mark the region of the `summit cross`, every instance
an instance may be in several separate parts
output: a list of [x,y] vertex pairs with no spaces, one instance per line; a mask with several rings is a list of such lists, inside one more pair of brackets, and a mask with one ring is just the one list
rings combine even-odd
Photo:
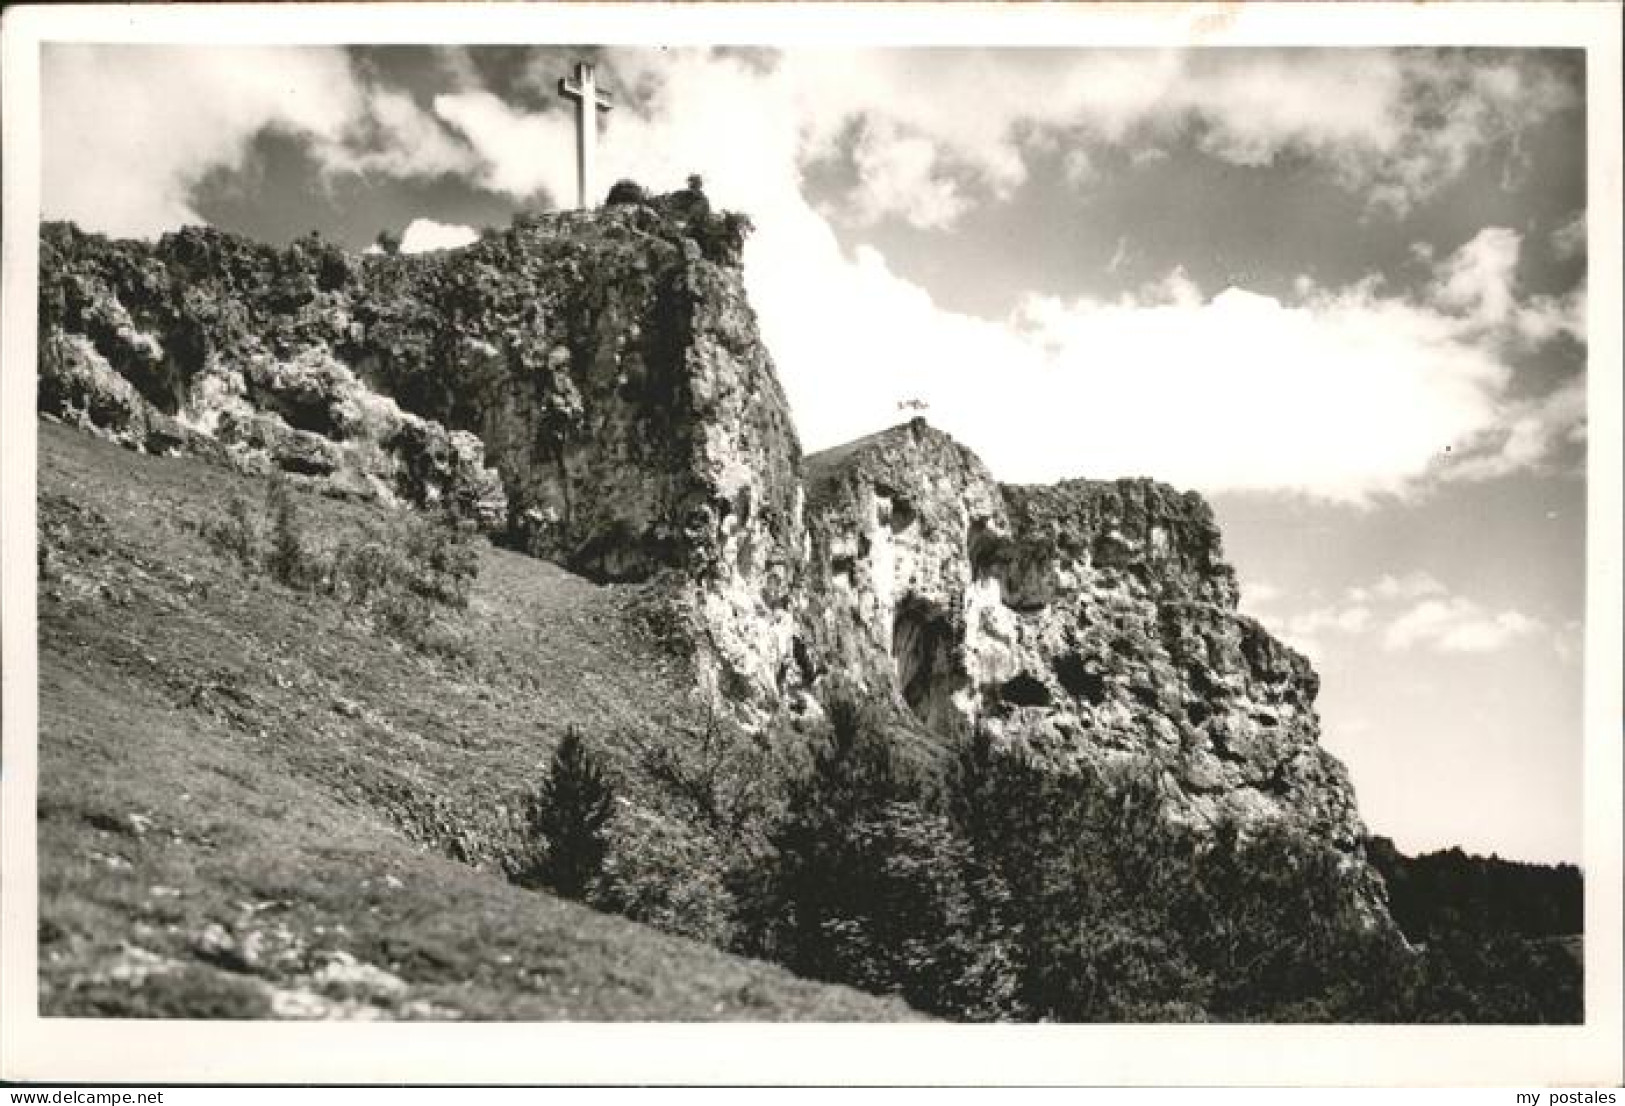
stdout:
[[593,63],[577,62],[573,81],[565,77],[558,82],[558,95],[576,102],[578,208],[585,210],[592,206],[590,198],[596,196],[595,165],[595,153],[598,111],[608,111],[613,109],[610,93],[598,90]]

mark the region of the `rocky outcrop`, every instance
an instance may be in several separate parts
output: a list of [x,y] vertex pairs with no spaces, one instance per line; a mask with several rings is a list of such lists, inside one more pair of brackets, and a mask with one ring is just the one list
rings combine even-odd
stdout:
[[940,736],[977,725],[1059,767],[1085,761],[1160,778],[1170,812],[1185,822],[1285,823],[1355,854],[1362,831],[1345,771],[1318,743],[1317,677],[1307,661],[1237,611],[1237,586],[1209,508],[1200,497],[1145,480],[1069,481],[1047,487],[998,485],[972,453],[918,420],[809,459],[807,600],[800,649],[812,684],[833,671],[894,702]]
[[835,689],[855,686],[892,705],[901,726],[940,744],[973,724],[1061,769],[1086,762],[1157,779],[1171,816],[1189,823],[1282,824],[1343,849],[1359,876],[1361,828],[1344,768],[1318,745],[1315,674],[1305,660],[1237,611],[1237,588],[1210,511],[1199,497],[1144,480],[1002,487],[972,453],[920,421],[805,459],[743,287],[738,258],[748,222],[711,211],[696,188],[654,199],[622,186],[599,212],[527,216],[463,249],[419,256],[351,256],[314,238],[277,250],[193,227],[148,244],[107,241],[59,224],[44,229],[40,407],[141,448],[217,450],[240,464],[280,468],[335,492],[449,505],[532,552],[598,581],[664,581],[673,639],[690,652],[703,690],[749,724],[816,714]]
[[109,240],[57,223],[42,230],[40,408],[140,448],[215,451],[245,467],[283,470],[328,492],[449,506],[524,547],[598,581],[638,581],[669,572],[682,581],[676,611],[707,687],[758,719],[775,710],[785,678],[801,552],[800,449],[784,397],[746,299],[737,265],[748,220],[710,210],[697,188],[642,202],[618,203],[599,212],[525,216],[466,249],[418,256],[353,256],[313,237],[279,250],[206,228],[188,228],[149,244]]
[[739,222],[688,207],[676,215],[647,204],[627,203],[600,211],[529,217],[465,250],[424,257],[368,259],[365,295],[354,298],[355,340],[341,348],[360,373],[412,409],[479,435],[502,476],[509,503],[508,532],[515,544],[599,581],[640,581],[671,573],[702,683],[752,717],[766,717],[776,706],[783,658],[789,655],[801,546],[800,449],[784,395],[756,328],[737,265]]
[[329,494],[447,509],[491,528],[506,524],[506,497],[477,437],[412,413],[365,384],[332,350],[349,329],[344,285],[354,277],[353,263],[335,250],[308,241],[281,252],[194,227],[166,237],[155,247],[85,235],[69,224],[44,227],[40,299],[39,409],[134,448],[155,452],[181,451],[211,455],[251,471],[282,471]]

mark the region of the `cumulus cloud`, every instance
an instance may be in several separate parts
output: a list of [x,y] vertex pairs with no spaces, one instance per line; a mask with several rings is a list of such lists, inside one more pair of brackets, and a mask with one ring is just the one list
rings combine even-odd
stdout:
[[1271,606],[1284,595],[1283,589],[1276,585],[1267,581],[1251,579],[1241,581],[1241,607],[1248,609],[1257,609]]
[[[1284,155],[1305,157],[1378,209],[1401,213],[1463,171],[1476,153],[1576,101],[1576,92],[1540,62],[1505,54],[1408,50],[989,50],[797,51],[784,57],[775,73],[804,91],[800,121],[811,157],[835,153],[845,127],[862,119],[907,131],[909,144],[935,146],[935,157],[915,148],[912,164],[932,167],[933,179],[957,185],[968,171],[988,199],[1006,198],[1027,178],[1027,151],[1065,139],[1074,149],[1067,162],[1075,183],[1087,184],[1088,146],[1125,148],[1133,158],[1157,156],[1170,139],[1188,135],[1210,156],[1240,165],[1263,166]],[[865,211],[875,180],[860,168],[852,202]]]
[[294,47],[210,49],[170,46],[47,44],[42,53],[42,214],[47,218],[71,218],[88,227],[117,235],[149,237],[183,224],[202,222],[193,205],[192,191],[209,171],[242,167],[255,137],[268,130],[303,138],[321,165],[335,172],[379,170],[399,176],[432,175],[466,168],[467,158],[406,95],[362,82],[343,49]]
[[1527,345],[1538,345],[1563,333],[1584,342],[1585,289],[1581,288],[1566,295],[1523,296],[1518,287],[1517,269],[1522,250],[1522,236],[1508,227],[1485,227],[1436,268],[1431,298],[1442,307],[1500,337],[1520,340]]
[[1291,596],[1282,595],[1257,612],[1279,638],[1306,655],[1315,658],[1323,657],[1329,642],[1338,639],[1351,639],[1370,629],[1376,616],[1371,606],[1345,598],[1341,601],[1294,612],[1287,609],[1291,602]]
[[1434,295],[1441,305],[1463,311],[1475,321],[1487,326],[1503,325],[1508,321],[1517,305],[1514,289],[1514,276],[1520,252],[1520,237],[1515,231],[1501,227],[1487,227],[1459,249],[1441,266],[1436,279]]
[[[1113,300],[1031,297],[1007,320],[985,320],[944,311],[921,289],[891,272],[881,254],[865,248],[846,258],[829,239],[807,234],[794,264],[766,264],[748,274],[765,332],[780,363],[809,447],[833,445],[894,421],[896,400],[916,396],[929,402],[928,417],[972,446],[1006,479],[1040,481],[1084,473],[1105,476],[1141,473],[1203,489],[1284,489],[1354,502],[1382,492],[1403,493],[1439,466],[1444,445],[1474,442],[1477,455],[1502,457],[1510,468],[1534,458],[1503,430],[1518,411],[1504,396],[1512,372],[1477,320],[1425,299],[1381,295],[1373,281],[1334,291],[1307,283],[1289,301],[1232,287],[1210,295],[1177,272],[1157,284]],[[1560,404],[1536,422],[1541,430],[1584,411]],[[762,253],[775,255],[781,243],[766,240]]]
[[1203,144],[1211,154],[1242,164],[1263,164],[1284,153],[1303,154],[1329,167],[1344,186],[1364,194],[1372,206],[1402,213],[1464,170],[1476,154],[1498,140],[1513,138],[1542,118],[1577,101],[1576,91],[1540,62],[1513,56],[1419,50],[1363,51],[1327,50],[1308,52],[1263,51],[1230,58],[1215,52],[1195,55],[1193,78],[1182,82],[1179,94],[1191,115],[1209,128]]
[[1541,622],[1515,610],[1491,611],[1463,596],[1424,599],[1393,620],[1386,628],[1383,638],[1384,647],[1392,651],[1420,648],[1446,653],[1480,653],[1493,652],[1542,630]]
[[557,202],[573,200],[575,194],[574,135],[572,118],[564,111],[530,113],[513,107],[488,91],[475,89],[437,95],[432,103],[435,114],[458,131],[478,154],[477,178],[487,187],[523,200],[543,190]]
[[[670,78],[678,75],[687,117],[709,121],[767,107],[803,162],[839,155],[857,132],[851,213],[863,220],[894,216],[926,226],[948,225],[977,203],[1006,198],[1026,180],[1032,151],[1065,147],[1069,176],[1082,187],[1093,177],[1091,148],[1116,145],[1138,160],[1161,155],[1167,141],[1190,135],[1207,154],[1242,165],[1260,165],[1286,154],[1305,156],[1378,206],[1402,210],[1461,171],[1476,152],[1574,101],[1575,92],[1536,59],[1423,50],[798,50],[775,55],[706,55],[692,51],[607,51],[608,63],[626,88],[653,87],[656,100],[670,100]],[[47,170],[62,209],[83,210],[98,198],[65,193],[78,179],[91,192],[97,167],[125,166],[133,177],[107,222],[147,230],[193,216],[186,193],[204,171],[238,164],[249,140],[267,126],[308,137],[323,163],[336,170],[416,174],[476,171],[486,185],[515,196],[570,195],[567,113],[521,111],[484,91],[467,48],[440,48],[435,55],[451,86],[428,114],[405,94],[360,76],[339,48],[202,49],[61,45],[45,51]],[[727,70],[719,89],[679,79],[696,58]],[[726,99],[729,88],[747,95],[741,105]]]
[[1437,471],[1440,478],[1449,480],[1488,480],[1527,470],[1583,471],[1587,421],[1586,380],[1573,378],[1547,394],[1506,404],[1500,417],[1467,444],[1451,462]]
[[1288,624],[1288,633],[1295,638],[1315,637],[1327,631],[1334,631],[1341,634],[1356,634],[1362,632],[1370,625],[1373,616],[1370,607],[1354,604],[1340,607],[1325,608],[1294,617]]
[[417,253],[465,246],[478,240],[478,230],[467,225],[445,224],[422,217],[413,220],[406,228],[402,236],[400,250],[404,253]]
[[318,161],[328,170],[338,172],[376,172],[395,177],[432,176],[450,173],[469,173],[477,165],[476,153],[420,108],[408,93],[392,89],[367,87],[360,96],[360,108],[348,122],[341,140],[320,137],[312,144]]
[[[1029,299],[1015,321],[1025,355],[999,374],[1013,385],[1009,414],[1020,425],[1018,405],[1043,396],[1032,415],[1048,433],[1015,437],[994,447],[1031,476],[1055,475],[1052,449],[1060,443],[1075,471],[1155,472],[1179,484],[1237,489],[1289,488],[1353,500],[1378,491],[1398,492],[1446,443],[1471,437],[1493,422],[1509,370],[1431,305],[1380,295],[1370,283],[1336,291],[1311,288],[1293,303],[1231,286],[1211,296],[1179,279],[1152,291],[1112,301]],[[975,397],[965,396],[968,416]]]
[[1399,575],[1385,574],[1372,584],[1352,587],[1348,593],[1348,598],[1355,603],[1364,603],[1376,600],[1412,600],[1446,593],[1447,587],[1434,576],[1424,571],[1415,571]]
[[133,47],[49,44],[42,51],[43,216],[73,219],[115,234],[149,236],[199,219],[191,205],[191,190],[210,169],[240,166],[253,137],[267,127],[334,141],[361,104],[343,55],[335,51],[276,48],[220,52],[176,47]]
[[870,224],[890,215],[919,227],[928,229],[948,226],[969,208],[970,202],[953,179],[946,175],[934,143],[920,137],[903,134],[893,125],[882,123],[865,128],[852,153],[861,186],[855,198],[855,218]]
[[[1332,602],[1296,612],[1276,609],[1289,597],[1277,595],[1266,617],[1283,639],[1309,655],[1322,655],[1334,642],[1377,641],[1388,653],[1421,650],[1438,653],[1490,653],[1549,632],[1543,621],[1514,609],[1495,610],[1470,597],[1455,593],[1433,575],[1419,571],[1402,574],[1386,574],[1369,583],[1349,587]],[[1562,633],[1548,634],[1559,653],[1563,649]]]

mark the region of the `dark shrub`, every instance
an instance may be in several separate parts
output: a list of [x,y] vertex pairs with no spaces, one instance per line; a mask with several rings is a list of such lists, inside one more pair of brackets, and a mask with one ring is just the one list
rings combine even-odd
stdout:
[[1579,868],[1570,864],[1545,865],[1471,855],[1456,847],[1411,857],[1401,854],[1389,838],[1367,838],[1367,853],[1387,885],[1391,912],[1406,935],[1416,941],[1461,931],[1517,933],[1532,936],[1576,935],[1583,931],[1584,899],[1583,877]]
[[623,178],[617,181],[610,189],[605,202],[609,206],[624,204],[647,204],[650,200],[650,196],[647,190],[635,181]]
[[724,880],[727,862],[715,840],[696,827],[639,806],[629,806],[610,821],[606,830],[606,850],[601,870],[592,881],[587,897],[590,906],[726,949],[734,943],[736,908],[734,899]]
[[266,554],[268,571],[280,582],[291,587],[304,587],[312,583],[315,577],[313,561],[305,539],[304,528],[287,481],[278,475],[267,485],[266,506],[271,517],[269,547]]
[[567,897],[582,898],[603,867],[608,848],[607,827],[614,814],[615,798],[613,787],[597,756],[590,751],[575,728],[570,727],[554,754],[548,775],[532,800],[530,826],[541,847],[541,855],[529,876]]
[[768,927],[767,948],[800,974],[850,984],[881,993],[898,993],[922,1009],[967,1017],[981,1015],[996,992],[997,965],[990,962],[977,938],[975,897],[964,881],[968,855],[919,770],[900,759],[877,715],[845,699],[831,703],[827,735],[813,747],[809,771],[790,781],[784,816],[769,834],[774,862],[765,899],[775,910]]

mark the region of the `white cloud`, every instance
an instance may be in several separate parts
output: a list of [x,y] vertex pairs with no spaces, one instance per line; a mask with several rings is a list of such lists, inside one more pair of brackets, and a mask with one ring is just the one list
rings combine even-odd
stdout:
[[1585,212],[1581,210],[1551,233],[1550,244],[1553,253],[1560,258],[1566,258],[1583,256],[1587,247],[1587,222]]
[[1563,296],[1544,295],[1525,297],[1519,295],[1517,272],[1523,238],[1515,231],[1502,227],[1485,227],[1435,269],[1432,298],[1441,306],[1455,311],[1480,326],[1534,346],[1565,333],[1580,341],[1585,341],[1584,318],[1586,299],[1583,287]]
[[[1323,655],[1328,642],[1334,639],[1354,637],[1367,631],[1373,623],[1374,613],[1371,607],[1356,601],[1345,601],[1294,613],[1283,611],[1278,603],[1266,613],[1265,619],[1280,638],[1307,656],[1318,657]],[[1289,601],[1290,597],[1282,595],[1281,599]]]
[[1579,448],[1585,443],[1587,423],[1586,380],[1573,378],[1546,395],[1506,404],[1502,416],[1467,443],[1463,450],[1437,472],[1441,478],[1455,480],[1484,480],[1506,476],[1514,472],[1570,466],[1583,471],[1584,457]]
[[1516,316],[1516,329],[1518,337],[1531,346],[1539,345],[1563,333],[1582,343],[1586,342],[1586,320],[1587,296],[1585,286],[1574,291],[1560,296],[1546,295],[1532,296],[1521,304]]
[[1289,624],[1292,637],[1314,635],[1330,630],[1343,634],[1356,634],[1365,630],[1372,620],[1371,608],[1360,605],[1351,605],[1342,607],[1327,608],[1296,617]]
[[329,171],[378,172],[397,177],[425,176],[470,172],[478,162],[473,151],[447,131],[439,122],[419,108],[408,93],[390,89],[368,88],[365,93],[362,111],[352,120],[342,141],[320,141],[314,144],[316,157]]
[[[1187,283],[1170,303],[1140,294],[1113,301],[1029,299],[1014,324],[1024,348],[1000,366],[1000,387],[989,396],[987,374],[962,380],[965,416],[981,409],[990,416],[970,433],[983,439],[996,469],[1015,469],[1019,478],[1054,478],[1068,469],[1109,475],[1148,472],[1188,486],[1238,489],[1288,488],[1344,499],[1403,490],[1408,479],[1426,468],[1442,444],[1477,434],[1497,417],[1495,397],[1509,373],[1487,350],[1466,340],[1457,326],[1429,305],[1380,296],[1368,285],[1333,292],[1314,290],[1295,304],[1233,287],[1207,298]],[[1010,429],[993,441],[1000,423]]]
[[193,206],[192,191],[209,171],[241,167],[255,137],[268,129],[302,137],[323,167],[336,172],[378,170],[401,176],[433,174],[466,168],[467,158],[404,94],[363,83],[340,48],[273,47],[216,49],[168,46],[49,44],[42,51],[42,214],[47,218],[70,218],[89,228],[119,235],[146,237],[202,220]]
[[[937,156],[912,155],[918,162],[974,175],[989,199],[1007,198],[1026,178],[1029,148],[1050,148],[1061,137],[1077,152],[1083,143],[1122,146],[1137,160],[1162,149],[1162,143],[1187,132],[1210,157],[1255,167],[1289,154],[1308,158],[1377,208],[1403,212],[1464,170],[1477,152],[1575,101],[1575,92],[1537,61],[1418,50],[979,51],[961,50],[795,51],[782,57],[777,74],[805,92],[797,104],[809,156],[833,155],[847,126],[857,120],[889,123],[936,147]],[[860,208],[872,182],[861,169],[854,196]],[[1068,168],[1088,165],[1086,152]]]
[[558,203],[570,203],[575,197],[574,124],[566,111],[529,113],[514,108],[488,91],[475,89],[437,95],[432,102],[435,114],[463,135],[479,156],[478,180],[486,186],[522,200],[543,189]]
[[1496,651],[1518,640],[1538,633],[1543,627],[1539,621],[1515,610],[1492,612],[1463,596],[1423,599],[1389,623],[1383,637],[1384,648],[1393,651],[1421,648],[1446,653],[1483,653]]
[[426,218],[416,218],[407,227],[402,236],[400,249],[402,253],[415,253],[466,246],[478,240],[478,230],[466,225],[445,224]]
[[1506,324],[1517,305],[1514,289],[1515,272],[1520,250],[1520,235],[1508,228],[1488,227],[1481,230],[1442,264],[1437,275],[1434,296],[1441,305],[1463,311],[1480,324],[1490,326]]
[[250,140],[266,126],[334,141],[361,104],[343,55],[335,51],[272,47],[235,52],[173,47],[129,47],[47,44],[42,53],[43,216],[75,219],[92,228],[123,235],[150,236],[199,219],[191,203],[191,189],[209,169],[240,166]]
[[1369,285],[1334,292],[1314,290],[1294,304],[1231,287],[1209,298],[1178,273],[1153,289],[1113,301],[1030,298],[1010,320],[994,322],[943,312],[921,290],[891,273],[878,253],[861,249],[852,260],[826,254],[811,265],[781,266],[793,279],[750,276],[763,326],[782,367],[810,447],[830,445],[888,423],[898,396],[919,395],[930,402],[933,420],[977,450],[1007,480],[1045,480],[1083,473],[1105,476],[1147,473],[1175,483],[1210,489],[1290,489],[1354,501],[1380,491],[1399,492],[1431,466],[1444,443],[1472,439],[1497,423],[1509,370],[1451,316],[1423,303],[1379,296]]
[[915,226],[928,229],[949,226],[971,206],[955,181],[946,175],[935,145],[924,138],[903,134],[896,126],[880,122],[865,128],[852,153],[861,185],[854,199],[856,219],[872,224],[887,216],[898,217]]
[[1349,600],[1358,603],[1363,603],[1373,600],[1406,600],[1443,594],[1447,591],[1445,585],[1432,575],[1423,571],[1414,571],[1401,575],[1385,574],[1371,585],[1352,587],[1348,593]]
[[[1321,655],[1334,640],[1352,641],[1376,634],[1385,650],[1395,652],[1420,649],[1440,653],[1489,653],[1541,634],[1547,629],[1540,620],[1513,609],[1496,611],[1471,598],[1452,593],[1446,585],[1428,572],[1415,571],[1402,574],[1385,574],[1371,583],[1351,586],[1334,602],[1305,610],[1290,611],[1288,596],[1276,596],[1268,618],[1276,632],[1286,641],[1309,655]],[[1552,635],[1553,648],[1561,652],[1562,642]]]

